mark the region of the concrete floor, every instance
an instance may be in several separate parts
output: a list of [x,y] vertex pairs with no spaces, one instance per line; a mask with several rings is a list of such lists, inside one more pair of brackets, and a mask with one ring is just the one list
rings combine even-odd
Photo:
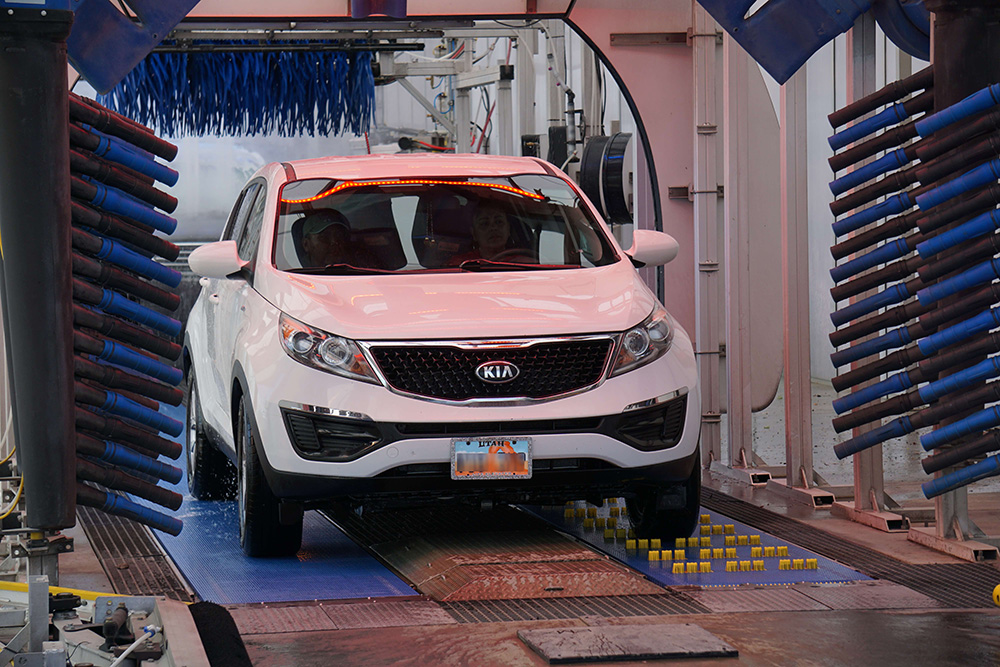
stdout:
[[[259,634],[246,633],[243,638],[254,664],[263,667],[306,667],[336,665],[540,665],[546,663],[516,636],[519,629],[578,628],[590,625],[644,625],[650,633],[673,633],[679,624],[695,624],[738,649],[739,658],[685,659],[687,665],[731,664],[750,665],[1000,665],[1000,609],[950,610],[905,609],[889,611],[832,610],[785,612],[724,613],[616,618],[583,617],[564,620],[430,625],[293,632]],[[706,485],[910,563],[957,563],[962,561],[908,541],[905,533],[883,533],[832,515],[828,509],[813,510],[787,501],[765,489],[748,487],[718,475],[707,475]],[[932,506],[918,492],[924,476],[919,467],[920,445],[898,441],[884,445],[886,489],[905,506]],[[832,388],[814,384],[814,453],[816,470],[832,484],[852,484],[852,461],[837,461],[831,446],[839,438],[830,427]],[[77,551],[60,559],[61,585],[99,591],[111,591],[96,559],[89,551],[82,529],[67,531],[77,539]],[[783,407],[780,400],[754,418],[755,450],[768,465],[784,464]],[[969,492],[970,513],[980,526],[992,534],[1000,534],[1000,482],[986,481]]]
[[[633,661],[601,663],[606,665],[681,664],[692,667],[735,664],[761,666],[902,666],[943,665],[970,666],[1000,664],[1000,614],[975,612],[891,612],[841,611],[833,612],[788,612],[604,619],[608,624],[648,626],[650,633],[669,633],[676,624],[694,623],[738,649],[738,658]],[[327,667],[331,665],[420,665],[506,667],[546,665],[545,661],[517,639],[518,629],[581,627],[586,620],[410,627],[244,636],[250,657],[256,667]]]

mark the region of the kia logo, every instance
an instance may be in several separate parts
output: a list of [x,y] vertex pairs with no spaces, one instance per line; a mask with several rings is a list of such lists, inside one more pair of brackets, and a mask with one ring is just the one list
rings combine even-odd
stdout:
[[477,377],[481,380],[487,383],[505,383],[513,380],[519,375],[519,371],[518,367],[511,363],[504,361],[490,361],[479,365],[475,372]]

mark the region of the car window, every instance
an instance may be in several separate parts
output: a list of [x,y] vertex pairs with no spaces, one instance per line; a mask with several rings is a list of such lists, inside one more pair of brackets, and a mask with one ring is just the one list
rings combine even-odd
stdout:
[[255,181],[247,186],[242,192],[234,209],[221,240],[234,240],[239,238],[245,225],[255,198],[261,187],[261,182]]
[[273,261],[277,269],[294,271],[370,269],[389,272],[424,271],[572,269],[593,267],[620,261],[608,239],[606,228],[583,204],[577,191],[562,179],[554,176],[533,174],[498,177],[384,179],[376,181],[349,181],[315,178],[285,183],[279,198]]
[[237,241],[238,255],[242,260],[253,262],[259,242],[260,231],[264,217],[264,210],[267,197],[264,188],[260,187],[257,192],[255,200],[246,223]]

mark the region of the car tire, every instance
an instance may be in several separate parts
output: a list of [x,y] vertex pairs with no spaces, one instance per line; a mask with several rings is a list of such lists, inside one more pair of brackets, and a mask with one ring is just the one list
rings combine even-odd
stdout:
[[238,405],[236,423],[236,439],[239,449],[238,511],[240,544],[244,554],[253,557],[277,557],[294,555],[300,549],[302,536],[302,517],[291,524],[282,524],[279,518],[279,502],[267,484],[256,448],[257,437],[246,404],[245,398],[241,398]]
[[[667,540],[691,536],[698,522],[700,510],[701,482],[701,466],[697,463],[688,479],[680,484],[656,485],[637,487],[633,497],[626,497],[626,506],[628,511],[630,524],[637,538],[644,539],[659,538]],[[662,508],[666,496],[673,496],[670,508]],[[683,507],[677,507],[675,501],[683,491]]]
[[230,500],[235,498],[236,488],[236,470],[222,452],[218,450],[206,435],[201,411],[196,379],[192,369],[189,377],[187,391],[188,421],[186,439],[186,459],[188,488],[191,495],[198,500]]

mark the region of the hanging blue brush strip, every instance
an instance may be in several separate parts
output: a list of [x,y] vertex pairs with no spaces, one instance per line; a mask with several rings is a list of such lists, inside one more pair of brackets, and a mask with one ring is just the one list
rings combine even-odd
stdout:
[[[102,104],[144,125],[157,128],[161,134],[174,137],[211,135],[244,136],[275,134],[279,136],[361,134],[369,130],[374,112],[374,82],[371,66],[372,54],[366,51],[266,51],[153,53],[143,60],[109,93],[98,98]],[[326,47],[337,42],[313,42]],[[232,42],[234,46],[250,42]]]

